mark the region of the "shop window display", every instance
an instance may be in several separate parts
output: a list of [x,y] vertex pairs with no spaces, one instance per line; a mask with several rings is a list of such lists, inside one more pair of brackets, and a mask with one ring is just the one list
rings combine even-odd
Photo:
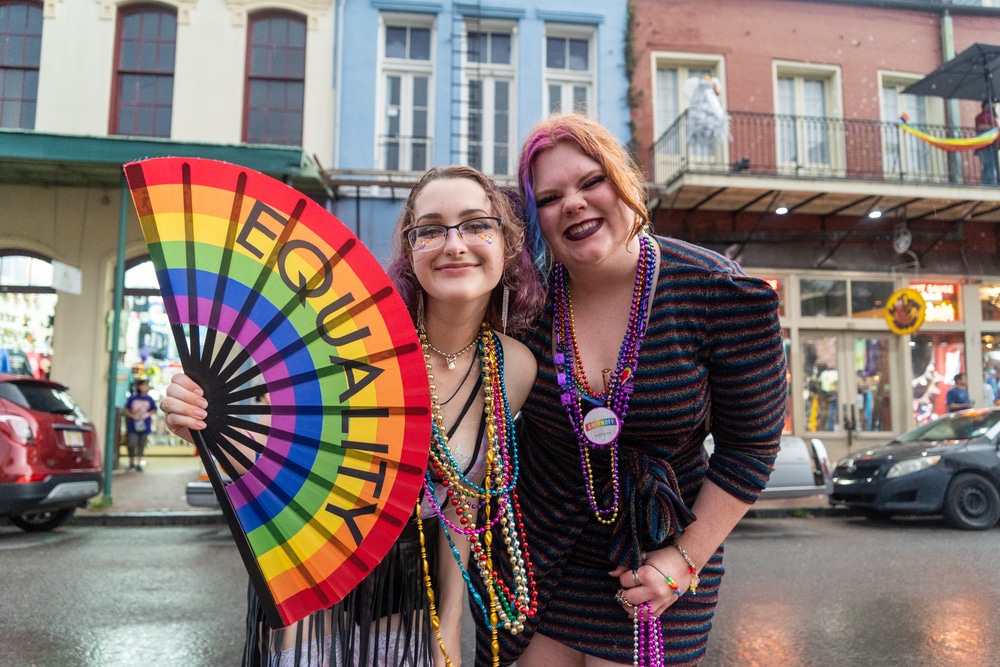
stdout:
[[1000,405],[1000,331],[993,333],[983,333],[981,343],[983,363],[984,391],[984,401],[986,405]]
[[913,335],[911,342],[911,354],[913,378],[912,385],[912,421],[914,425],[925,423],[947,413],[946,404],[946,394],[953,385],[953,378],[957,374],[965,371],[965,351],[963,333],[927,333]]
[[893,431],[889,374],[889,342],[885,336],[856,336],[853,342],[853,362],[856,388],[855,403],[855,414],[852,416],[856,430],[863,432]]
[[841,427],[839,413],[838,336],[817,336],[806,339],[803,344],[803,356],[805,364],[804,402],[806,417],[806,430],[811,432],[826,431],[839,431]]
[[57,296],[52,287],[52,266],[46,258],[9,252],[0,254],[0,371],[33,376],[40,379],[49,379],[52,361],[52,340]]
[[[174,343],[169,324],[151,261],[139,261],[125,271],[124,319],[123,362],[130,370],[131,379],[144,378],[149,381],[149,395],[159,404],[172,375],[182,369]],[[162,420],[155,420],[150,437],[150,445],[187,445],[167,432]]]

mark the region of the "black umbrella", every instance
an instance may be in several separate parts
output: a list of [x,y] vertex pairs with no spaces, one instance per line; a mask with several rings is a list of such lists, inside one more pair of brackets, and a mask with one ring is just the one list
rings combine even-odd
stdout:
[[906,88],[903,92],[907,94],[942,97],[950,99],[983,100],[995,100],[996,90],[994,83],[994,72],[1000,71],[1000,46],[976,43],[965,50],[924,78]]

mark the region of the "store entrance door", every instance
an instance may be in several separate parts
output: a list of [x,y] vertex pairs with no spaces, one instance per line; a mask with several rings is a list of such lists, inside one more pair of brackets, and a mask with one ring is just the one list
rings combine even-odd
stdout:
[[802,337],[804,430],[807,434],[839,440],[846,439],[847,448],[851,449],[857,437],[869,434],[882,436],[890,434],[894,430],[890,379],[896,372],[896,339],[887,333],[802,331]]

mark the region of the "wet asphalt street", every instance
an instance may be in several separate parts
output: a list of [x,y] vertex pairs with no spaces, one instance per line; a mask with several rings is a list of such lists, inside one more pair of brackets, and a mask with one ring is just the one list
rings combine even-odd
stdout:
[[704,667],[976,667],[1000,664],[1000,567],[997,563],[1000,527],[982,532],[958,531],[945,527],[940,518],[907,519],[878,524],[858,517],[842,518],[744,520],[727,542],[727,572]]
[[[895,667],[959,667],[997,664],[1000,651],[1000,583],[996,558],[1000,529],[977,533],[953,531],[934,518],[875,524],[861,518],[745,519],[727,543],[727,575],[704,667]],[[156,667],[221,667],[238,664],[242,646],[246,575],[225,526],[155,527],[67,527],[47,536],[29,536],[8,525],[0,525],[0,666]]]

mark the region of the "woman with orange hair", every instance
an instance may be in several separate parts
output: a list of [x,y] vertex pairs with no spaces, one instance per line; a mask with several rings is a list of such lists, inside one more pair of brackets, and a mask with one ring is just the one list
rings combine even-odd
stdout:
[[[777,310],[778,296],[766,282],[747,276],[736,263],[704,248],[650,234],[643,177],[613,136],[596,121],[569,114],[537,124],[522,148],[518,178],[526,200],[529,238],[550,287],[545,311],[521,338],[538,359],[538,380],[522,409],[519,435],[522,469],[519,490],[525,531],[531,540],[537,590],[537,613],[518,636],[500,635],[501,665],[517,660],[518,667],[565,667],[615,664],[694,665],[703,657],[722,576],[722,542],[765,487],[778,449],[785,407],[785,364]],[[478,653],[480,663],[489,664],[491,638],[480,623]],[[710,430],[715,438],[714,454],[709,459],[702,443]]]

